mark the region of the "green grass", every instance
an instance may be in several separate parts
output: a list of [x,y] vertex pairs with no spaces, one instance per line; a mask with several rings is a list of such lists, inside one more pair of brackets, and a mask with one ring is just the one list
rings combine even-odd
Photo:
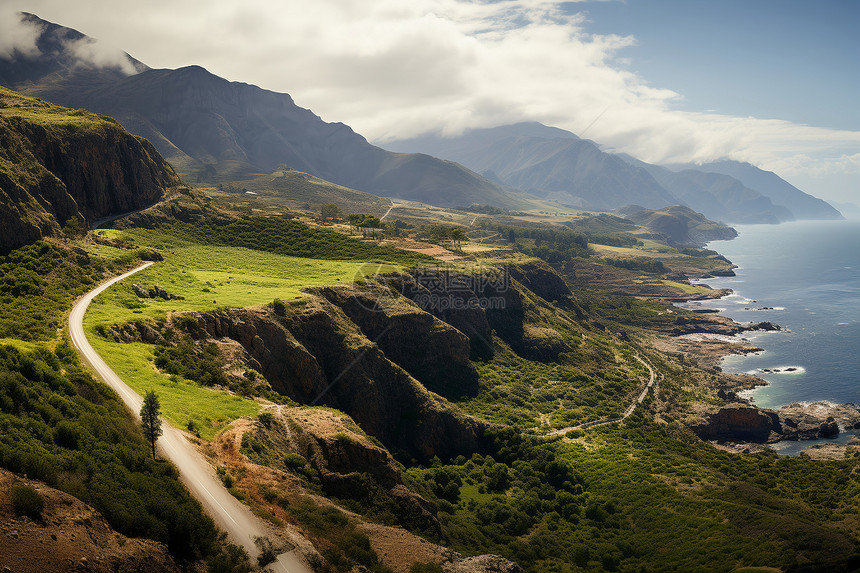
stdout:
[[149,390],[155,390],[159,397],[163,416],[174,426],[185,429],[190,421],[194,421],[202,439],[211,439],[230,422],[241,417],[254,416],[260,411],[260,405],[253,400],[203,386],[178,376],[169,376],[157,371],[153,364],[153,346],[142,343],[125,344],[112,342],[91,333],[88,337],[95,349],[115,372],[139,395],[143,395]]
[[[158,392],[164,416],[175,426],[185,429],[189,421],[194,421],[203,439],[209,439],[233,419],[257,414],[260,406],[252,400],[202,386],[192,381],[158,372],[153,365],[153,346],[141,343],[115,343],[96,333],[102,328],[150,317],[157,321],[164,320],[169,312],[194,311],[204,312],[226,307],[242,308],[268,304],[277,298],[287,301],[301,299],[303,287],[347,283],[372,273],[397,270],[396,266],[354,261],[318,260],[281,255],[237,247],[210,247],[179,240],[159,231],[136,230],[128,233],[112,233],[113,237],[132,241],[136,244],[160,248],[165,259],[109,289],[93,301],[85,318],[85,330],[94,348],[127,384],[141,395],[152,388]],[[146,289],[158,285],[182,299],[139,299],[132,289],[133,282]]]
[[[94,301],[86,319],[87,326],[120,324],[147,316],[162,320],[168,312],[192,310],[204,312],[223,307],[241,308],[266,304],[277,298],[287,301],[302,298],[301,288],[350,282],[376,272],[395,271],[399,266],[353,261],[320,260],[280,255],[236,247],[212,247],[186,243],[162,252],[166,260],[155,264],[105,293]],[[139,299],[132,290],[132,282],[148,289],[157,284],[173,295],[180,296],[185,300]]]
[[13,346],[18,350],[22,352],[31,352],[42,346],[36,343],[29,342],[13,338],[0,338],[0,346],[5,345]]
[[662,280],[661,282],[666,285],[680,290],[687,294],[693,295],[696,294],[704,294],[712,291],[711,289],[706,287],[698,286],[676,281],[666,280]]
[[58,126],[77,129],[98,127],[106,123],[110,123],[118,125],[115,119],[81,109],[74,110],[54,105],[40,99],[17,93],[0,86],[0,117],[19,117],[31,123],[35,123],[44,126]]

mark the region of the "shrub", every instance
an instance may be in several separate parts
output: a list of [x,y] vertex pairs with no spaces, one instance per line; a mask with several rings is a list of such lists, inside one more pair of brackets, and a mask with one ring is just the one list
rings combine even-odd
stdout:
[[285,316],[286,312],[286,305],[283,300],[277,298],[272,301],[272,307],[275,313],[280,316]]
[[277,555],[272,542],[268,537],[258,537],[253,540],[260,552],[257,558],[258,564],[260,567],[264,567],[276,561]]
[[288,470],[292,471],[296,471],[304,468],[306,464],[306,459],[302,456],[298,454],[294,453],[288,453],[284,458],[284,464]]
[[25,515],[35,520],[41,518],[41,513],[44,508],[44,499],[33,487],[24,485],[16,485],[11,488],[10,497],[14,512],[19,515]]

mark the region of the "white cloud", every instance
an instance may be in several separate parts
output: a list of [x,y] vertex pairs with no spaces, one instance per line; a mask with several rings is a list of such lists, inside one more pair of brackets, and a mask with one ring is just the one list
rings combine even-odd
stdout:
[[0,5],[0,58],[9,59],[17,53],[22,55],[31,57],[40,54],[35,42],[41,32],[40,26],[23,21],[20,14],[13,7]]
[[808,174],[820,170],[854,169],[854,163],[838,159],[855,155],[860,147],[859,132],[830,130],[772,120],[677,111],[682,94],[653,85],[629,70],[624,49],[635,44],[635,37],[589,34],[587,20],[551,0],[328,0],[321,2],[250,0],[240,3],[212,0],[204,6],[190,0],[91,0],[87,11],[61,0],[29,0],[26,10],[117,45],[152,67],[178,67],[196,63],[223,77],[291,94],[299,105],[310,108],[326,120],[344,122],[372,140],[383,141],[433,131],[454,134],[471,127],[485,127],[532,119],[580,133],[588,127],[587,138],[650,161],[705,161],[725,157],[749,161],[765,168]]
[[66,42],[65,46],[81,65],[99,68],[117,68],[129,76],[138,72],[126,53],[117,48],[92,38],[86,37]]

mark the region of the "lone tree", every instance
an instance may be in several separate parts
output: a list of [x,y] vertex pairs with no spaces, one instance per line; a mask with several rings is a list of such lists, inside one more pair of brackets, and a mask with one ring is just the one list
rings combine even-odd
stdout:
[[326,203],[321,206],[321,219],[324,220],[329,219],[337,220],[341,218],[342,212],[339,206],[335,203]]
[[462,241],[468,240],[468,237],[464,231],[460,228],[454,228],[450,230],[449,235],[450,238],[456,245],[457,250],[462,251]]
[[155,460],[155,443],[157,439],[162,433],[160,414],[160,405],[158,397],[154,390],[149,390],[144,397],[143,404],[140,412],[142,429],[145,436],[151,443],[153,458]]

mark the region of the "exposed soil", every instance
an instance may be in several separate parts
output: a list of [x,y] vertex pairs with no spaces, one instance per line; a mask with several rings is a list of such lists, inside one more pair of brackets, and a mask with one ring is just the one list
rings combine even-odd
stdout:
[[[155,573],[180,571],[162,544],[148,540],[128,538],[114,531],[97,511],[72,496],[49,487],[40,482],[26,479],[0,468],[0,571],[19,573],[43,573],[59,571],[124,572]],[[45,504],[39,521],[15,514],[10,498],[10,489],[17,484],[31,486],[43,497]]]

